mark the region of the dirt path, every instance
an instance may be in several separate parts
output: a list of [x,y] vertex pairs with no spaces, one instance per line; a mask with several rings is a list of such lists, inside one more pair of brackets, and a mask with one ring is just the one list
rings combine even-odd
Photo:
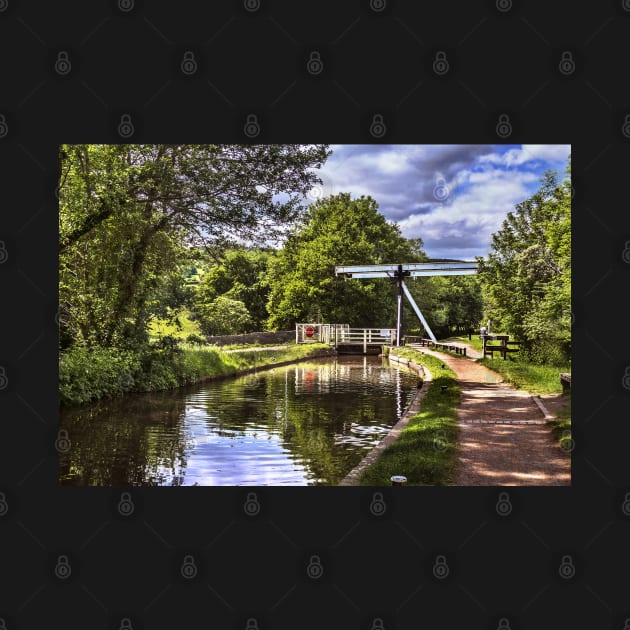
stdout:
[[500,375],[471,360],[452,356],[422,347],[417,349],[440,359],[455,372],[462,389],[462,398],[458,415],[460,423],[460,454],[453,485],[463,486],[500,485],[570,485],[570,460],[556,443],[541,413],[528,392],[516,389],[502,381]]

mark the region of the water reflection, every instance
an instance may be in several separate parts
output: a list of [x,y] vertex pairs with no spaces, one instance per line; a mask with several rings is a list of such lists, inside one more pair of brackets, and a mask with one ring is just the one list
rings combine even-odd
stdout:
[[60,454],[60,481],[68,485],[333,485],[338,483],[387,432],[400,417],[412,399],[417,382],[416,376],[404,367],[390,366],[386,360],[371,356],[348,356],[296,364],[235,378],[188,387],[169,392],[137,395],[63,412],[60,427],[68,430],[73,445],[68,454]]

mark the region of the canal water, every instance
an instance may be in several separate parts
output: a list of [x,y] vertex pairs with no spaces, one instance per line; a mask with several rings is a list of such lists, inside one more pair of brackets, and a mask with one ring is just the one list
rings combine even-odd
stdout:
[[260,371],[256,373],[157,393],[127,395],[121,398],[62,411],[59,428],[66,430],[71,444],[66,453],[60,453],[60,482],[65,485],[270,486],[335,485],[380,441],[400,418],[415,395],[419,378],[408,369],[374,356],[337,356]]

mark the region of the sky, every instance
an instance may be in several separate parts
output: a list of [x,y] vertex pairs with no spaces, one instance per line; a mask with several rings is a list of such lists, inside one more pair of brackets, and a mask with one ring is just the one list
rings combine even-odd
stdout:
[[352,198],[370,194],[376,201],[380,211],[388,220],[399,224],[403,237],[423,239],[425,253],[431,258],[452,258],[471,261],[476,256],[486,256],[490,250],[491,234],[500,229],[507,214],[518,203],[530,197],[539,188],[541,175],[546,169],[557,170],[560,180],[564,179],[571,145],[331,145],[332,154],[317,172],[322,182],[310,191],[306,201],[311,202],[320,197],[343,192],[351,193]]

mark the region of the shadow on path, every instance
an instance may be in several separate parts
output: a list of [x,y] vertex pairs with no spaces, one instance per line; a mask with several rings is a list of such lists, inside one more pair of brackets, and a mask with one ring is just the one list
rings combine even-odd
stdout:
[[550,486],[571,485],[570,459],[559,447],[530,394],[504,383],[500,375],[470,359],[456,357],[423,347],[417,349],[424,353],[438,358],[456,373],[462,396],[458,416],[460,422],[459,457],[453,485],[462,486],[502,486],[507,485]]

